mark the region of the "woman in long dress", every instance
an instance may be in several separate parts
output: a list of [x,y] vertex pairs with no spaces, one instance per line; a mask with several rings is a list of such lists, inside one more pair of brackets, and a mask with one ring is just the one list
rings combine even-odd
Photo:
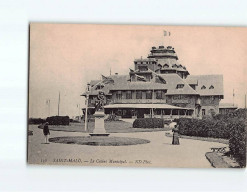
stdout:
[[179,145],[180,144],[179,141],[179,135],[178,131],[179,133],[178,125],[175,125],[172,131],[173,133],[173,137],[172,144],[175,145]]

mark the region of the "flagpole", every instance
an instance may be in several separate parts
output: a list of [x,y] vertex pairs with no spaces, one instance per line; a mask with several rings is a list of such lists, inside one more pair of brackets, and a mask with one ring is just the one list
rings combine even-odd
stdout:
[[58,115],[59,117],[59,113],[60,101],[60,92],[59,90],[59,94],[58,105]]
[[49,113],[49,118],[50,116],[50,98],[48,101],[49,105],[48,103],[49,108],[48,106],[49,111],[48,115]]
[[245,110],[246,108],[246,93],[245,95]]
[[233,107],[234,105],[234,98],[235,94],[234,93],[234,88],[233,91]]

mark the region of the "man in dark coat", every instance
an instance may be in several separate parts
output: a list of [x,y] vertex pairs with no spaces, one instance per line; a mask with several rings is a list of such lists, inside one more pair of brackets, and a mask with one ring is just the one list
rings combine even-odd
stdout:
[[47,145],[48,143],[48,135],[50,135],[50,133],[48,125],[50,123],[46,122],[43,129],[43,133],[45,137],[45,141]]

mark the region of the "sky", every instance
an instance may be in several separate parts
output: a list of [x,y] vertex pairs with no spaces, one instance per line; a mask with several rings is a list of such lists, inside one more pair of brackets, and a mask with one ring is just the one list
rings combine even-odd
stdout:
[[[234,103],[240,107],[244,107],[244,96],[247,92],[246,82],[247,46],[247,28],[227,27],[170,26],[116,25],[76,24],[55,24],[33,23],[30,26],[30,50],[29,81],[29,113],[30,117],[39,117],[43,118],[49,115],[53,116],[58,114],[58,97],[60,91],[60,110],[59,115],[63,116],[67,115],[71,117],[76,115],[81,114],[80,107],[83,107],[85,103],[84,97],[80,96],[85,90],[87,82],[91,80],[100,79],[102,74],[106,76],[110,75],[110,69],[112,74],[118,73],[120,75],[128,74],[130,68],[134,68],[134,59],[142,57],[146,58],[149,53],[152,46],[171,45],[175,50],[178,56],[180,63],[187,68],[191,75],[223,74],[224,83],[224,98],[222,102],[229,103],[233,103],[233,88],[235,93]],[[164,30],[171,32],[171,37],[164,36]],[[50,112],[46,101],[50,99]]]

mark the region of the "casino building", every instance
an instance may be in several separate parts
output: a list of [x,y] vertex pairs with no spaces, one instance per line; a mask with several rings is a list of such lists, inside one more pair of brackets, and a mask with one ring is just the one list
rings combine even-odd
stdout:
[[173,47],[169,46],[168,47],[161,46],[157,47],[152,47],[147,58],[143,58],[134,60],[134,69],[131,68],[128,75],[118,75],[102,76],[102,80],[92,80],[88,85],[88,92],[83,93],[82,96],[88,95],[88,113],[93,114],[99,91],[103,91],[106,96],[104,110],[106,115],[115,115],[121,118],[145,118],[151,117],[168,119],[172,119],[182,117],[191,117],[200,118],[204,115],[210,115],[219,113],[219,106],[220,100],[224,98],[223,87],[223,75],[191,75],[185,66],[179,63],[177,55]]

